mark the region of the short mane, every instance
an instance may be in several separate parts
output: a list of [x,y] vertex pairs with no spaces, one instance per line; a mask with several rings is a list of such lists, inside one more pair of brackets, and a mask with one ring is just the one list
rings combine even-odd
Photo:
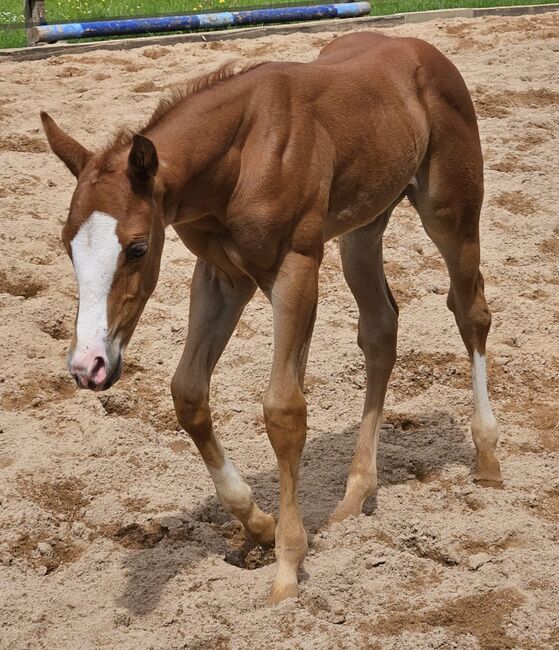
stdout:
[[156,125],[177,106],[187,99],[229,78],[243,74],[267,62],[262,60],[249,60],[235,59],[227,62],[215,70],[187,81],[185,86],[173,90],[170,96],[162,98],[146,124],[137,130],[132,130],[128,128],[121,128],[113,137],[102,153],[103,162],[105,166],[109,164],[109,157],[115,150],[120,149],[130,144],[135,133],[144,134]]
[[162,98],[151,117],[147,123],[142,129],[141,133],[143,133],[151,128],[161,121],[165,116],[184,100],[209,88],[227,79],[247,72],[262,64],[266,61],[258,60],[247,61],[240,59],[235,59],[227,62],[215,70],[199,76],[187,81],[185,86],[181,88],[176,88],[169,97]]

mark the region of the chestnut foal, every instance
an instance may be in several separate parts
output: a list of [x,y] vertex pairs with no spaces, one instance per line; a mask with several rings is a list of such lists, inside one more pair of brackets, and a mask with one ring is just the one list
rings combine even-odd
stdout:
[[[483,192],[482,155],[472,100],[458,71],[439,51],[421,40],[358,32],[333,40],[313,63],[254,63],[235,68],[232,63],[187,84],[184,91],[163,102],[139,134],[121,132],[102,153],[92,153],[66,134],[43,112],[42,119],[50,145],[78,180],[62,237],[75,267],[79,288],[78,317],[67,361],[79,386],[96,390],[108,389],[120,376],[122,355],[157,280],[166,226],[171,225],[198,259],[192,281],[189,329],[184,351],[171,385],[178,420],[193,439],[208,468],[223,505],[240,519],[249,536],[261,544],[276,543],[277,571],[269,600],[273,603],[298,594],[297,572],[308,546],[298,503],[298,467],[306,436],[306,402],[302,390],[308,351],[317,307],[318,275],[325,241],[339,236],[344,274],[359,307],[358,343],[366,359],[367,387],[364,410],[345,494],[332,517],[335,521],[361,512],[364,501],[377,486],[376,457],[385,388],[395,360],[398,310],[383,271],[382,236],[392,210],[407,195],[446,262],[450,277],[448,300],[472,364],[474,410],[471,429],[477,452],[475,479],[492,485],[501,481],[496,449],[498,434],[486,387],[485,348],[491,317],[483,294],[478,225]],[[265,425],[279,464],[280,507],[278,524],[255,504],[251,490],[230,462],[213,430],[208,399],[211,374],[242,313],[258,286],[272,304],[274,331],[273,367],[264,400]]]

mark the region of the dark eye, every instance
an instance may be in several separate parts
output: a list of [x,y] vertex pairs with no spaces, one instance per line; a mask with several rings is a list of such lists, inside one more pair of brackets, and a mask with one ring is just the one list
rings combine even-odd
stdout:
[[147,242],[133,242],[127,247],[126,252],[126,260],[131,261],[137,259],[143,256],[146,252],[148,247]]

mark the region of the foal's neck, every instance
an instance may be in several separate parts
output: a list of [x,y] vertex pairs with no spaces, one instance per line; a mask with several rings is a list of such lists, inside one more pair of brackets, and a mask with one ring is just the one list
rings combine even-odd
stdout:
[[242,126],[247,90],[246,85],[234,79],[190,97],[180,103],[144,134],[154,142],[160,160],[160,175],[165,189],[164,204],[168,224],[199,218],[206,213],[218,213],[225,207],[238,179],[240,164],[240,155],[244,138]]

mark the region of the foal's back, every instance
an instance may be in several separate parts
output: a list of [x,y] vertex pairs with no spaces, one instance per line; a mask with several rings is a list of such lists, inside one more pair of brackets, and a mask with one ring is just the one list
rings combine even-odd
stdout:
[[[362,32],[337,38],[324,48],[317,59],[310,63],[273,63],[261,66],[247,75],[257,87],[252,104],[256,123],[260,123],[262,141],[269,142],[270,128],[278,142],[292,143],[290,187],[299,186],[305,199],[329,180],[327,217],[323,228],[327,239],[354,228],[386,210],[405,190],[421,165],[432,141],[466,130],[460,139],[478,143],[475,114],[467,88],[459,73],[450,61],[431,45],[418,39],[389,37],[376,33]],[[261,165],[261,146],[255,148]],[[277,176],[277,170],[273,169],[272,177]],[[307,171],[301,178],[300,169]]]

